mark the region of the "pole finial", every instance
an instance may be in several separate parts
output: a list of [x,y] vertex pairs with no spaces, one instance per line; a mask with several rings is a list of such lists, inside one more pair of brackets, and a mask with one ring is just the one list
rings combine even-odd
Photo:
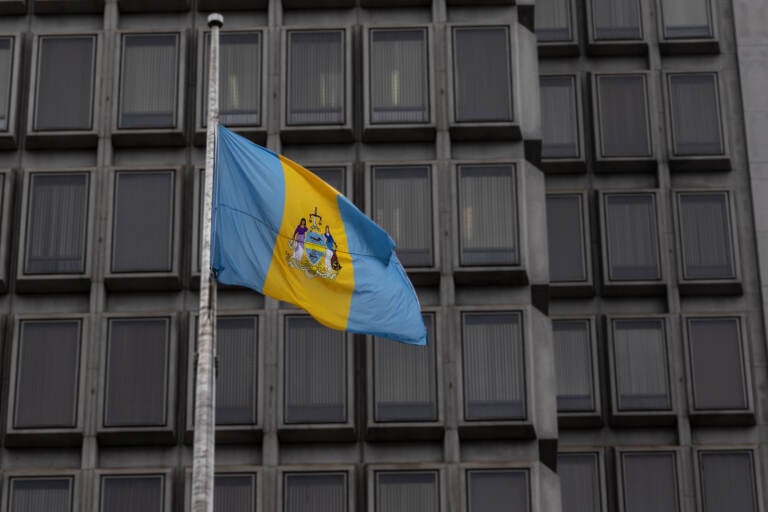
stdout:
[[223,17],[221,14],[217,13],[211,13],[208,17],[207,21],[210,28],[214,26],[222,27],[223,25]]

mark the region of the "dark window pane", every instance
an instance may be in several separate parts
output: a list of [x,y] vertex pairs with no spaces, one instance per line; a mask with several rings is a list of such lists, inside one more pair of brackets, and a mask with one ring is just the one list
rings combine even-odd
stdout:
[[562,512],[602,512],[601,502],[600,487],[599,466],[597,454],[591,453],[559,454],[557,461],[558,476],[560,475],[562,507]]
[[217,348],[218,370],[216,385],[216,421],[217,425],[232,424],[256,424],[258,360],[257,317],[218,317],[217,322]]
[[512,121],[513,116],[509,37],[507,27],[496,27],[492,28],[454,28],[454,72],[455,116],[457,122],[487,122]]
[[214,481],[214,512],[255,512],[256,508],[256,480],[255,475],[220,475],[216,474]]
[[160,475],[149,475],[145,476],[134,475],[130,476],[102,476],[102,491],[100,512],[162,512],[164,508],[164,477]]
[[344,34],[341,30],[327,31],[289,32],[288,62],[287,125],[328,124],[343,124],[345,120],[345,67]]
[[677,475],[675,464],[675,455],[671,453],[626,453],[621,456],[624,506],[624,512],[677,512],[679,508],[678,498]]
[[32,174],[30,178],[30,189],[26,249],[25,274],[83,273],[85,265],[85,247],[87,223],[89,177],[86,173],[74,174]]
[[284,422],[289,423],[314,423],[345,422],[347,418],[346,389],[347,380],[346,351],[346,340],[343,332],[332,330],[321,325],[309,317],[290,317],[286,319],[285,360],[285,397]]
[[550,282],[584,282],[587,278],[585,255],[582,197],[581,195],[573,195],[554,194],[546,196],[548,237]]
[[174,206],[175,172],[117,172],[115,178],[115,193],[112,266],[112,272],[168,272],[172,270],[173,243],[174,242],[173,219]]
[[439,499],[439,490],[436,472],[432,471],[417,472],[413,471],[405,471],[401,472],[376,472],[375,499],[375,512],[438,512],[440,508]]
[[34,130],[90,130],[92,126],[92,114],[95,60],[95,38],[91,36],[73,37],[40,37],[39,44],[38,67]]
[[461,265],[519,265],[518,241],[517,194],[515,178],[515,167],[511,165],[464,165],[459,167],[459,216],[461,239]]
[[528,472],[524,470],[473,470],[467,472],[468,497],[469,505],[468,512],[507,512],[511,510],[518,512],[528,512],[530,508],[528,477]]
[[[220,78],[219,93],[220,123],[229,126],[261,126],[261,105],[262,63],[261,34],[257,32],[221,32],[220,37],[219,74]],[[205,40],[203,75],[203,88],[201,112],[203,112],[203,127],[207,126],[208,105],[207,96],[210,40],[210,33],[206,33]]]
[[313,167],[311,171],[337,190],[337,191],[346,196],[346,190],[345,169],[342,167]]
[[539,0],[536,4],[535,27],[536,34],[539,42],[547,42],[570,41],[573,39],[573,35],[571,25],[571,0]]
[[735,318],[699,318],[688,320],[688,329],[694,401],[694,408],[698,410],[716,409],[747,409],[747,400],[746,387],[739,320]]
[[13,78],[12,73],[13,65],[13,38],[9,37],[0,37],[0,131],[7,131],[9,127],[10,101],[10,92]]
[[347,491],[347,478],[346,473],[289,473],[284,475],[284,501],[283,512],[346,512],[348,500]]
[[413,29],[409,30],[372,30],[370,53],[371,123],[415,123],[428,121],[428,96],[429,90],[428,75],[428,60],[426,42],[426,29]]
[[752,451],[725,451],[719,452],[699,452],[699,463],[702,504],[702,512],[758,512],[759,508],[756,493],[755,471]]
[[391,167],[387,166],[377,166],[372,168],[373,180],[373,218],[393,239],[397,245],[396,252],[403,265],[407,267],[427,267],[433,265],[432,212],[432,187],[429,167],[425,166]]
[[662,0],[661,7],[665,38],[670,39],[711,38],[713,34],[709,3],[709,0]]
[[554,340],[557,383],[557,397],[558,411],[564,412],[579,411],[594,411],[593,388],[593,376],[590,326],[588,320],[553,320],[552,324]]
[[605,196],[605,215],[609,281],[647,281],[660,279],[660,262],[655,198],[653,194],[610,194]]
[[668,410],[672,407],[669,391],[667,354],[663,320],[654,319],[634,319],[632,320],[614,320],[613,327],[615,369],[618,407],[619,411],[646,410]]
[[156,319],[113,319],[109,321],[109,337],[108,342],[104,424],[109,427],[124,426],[163,426],[166,422],[167,384],[168,379],[169,323],[167,317]]
[[468,313],[463,316],[463,344],[464,411],[466,420],[505,419],[524,419],[526,415],[525,386],[525,371],[521,315],[517,313]]
[[375,337],[373,343],[375,421],[379,422],[398,421],[437,421],[437,405],[434,328],[434,315],[423,315],[428,334],[429,344],[425,347],[416,347]]
[[14,423],[14,428],[31,428],[72,427],[76,426],[80,340],[80,320],[68,321],[22,321],[19,341]]
[[684,279],[724,279],[735,278],[734,258],[731,237],[731,223],[727,193],[684,193],[678,195],[680,212],[680,231],[683,265]]
[[699,155],[720,155],[724,153],[724,147],[721,129],[719,98],[717,75],[708,73],[669,75],[670,106],[674,147],[674,154],[678,156]]
[[72,478],[11,478],[9,507],[9,512],[68,512],[72,510]]
[[592,0],[592,12],[595,40],[634,40],[642,38],[641,17],[641,12],[638,0]]
[[542,128],[542,158],[580,158],[579,141],[579,124],[577,106],[576,84],[574,76],[540,76]]
[[178,86],[177,82],[178,66],[178,34],[137,34],[124,36],[121,78],[121,88],[119,122],[119,128],[125,129],[142,128],[174,128],[176,124],[176,110]]
[[[597,76],[597,95],[599,122],[601,157],[651,157],[648,102],[645,77],[641,75],[624,75],[620,76]],[[603,0],[610,3],[615,0]]]

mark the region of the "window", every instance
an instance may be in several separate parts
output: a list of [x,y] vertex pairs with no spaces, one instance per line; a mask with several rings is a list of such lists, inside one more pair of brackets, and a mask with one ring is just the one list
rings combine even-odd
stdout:
[[759,508],[757,495],[754,463],[752,451],[698,451],[699,478],[701,497],[701,512],[758,512]]
[[166,424],[167,407],[168,363],[170,322],[168,318],[109,319],[109,329],[107,345],[104,417],[104,427],[151,426],[162,426]]
[[216,386],[216,425],[234,425],[255,424],[257,420],[258,360],[258,317],[228,317],[218,316],[217,321],[216,341],[218,370]]
[[738,318],[688,318],[687,323],[692,384],[693,390],[693,407],[697,410],[747,409],[748,404],[740,323]]
[[10,496],[8,508],[8,512],[37,512],[43,510],[47,512],[69,512],[73,510],[73,477],[12,477],[10,481]]
[[466,420],[517,419],[526,419],[525,382],[525,371],[523,341],[522,318],[521,314],[516,312],[491,312],[487,313],[463,313],[462,343],[464,400],[464,415]]
[[112,272],[171,272],[173,265],[174,225],[175,181],[176,176],[174,171],[155,172],[140,172],[127,171],[115,173],[112,261],[111,268]]
[[661,0],[661,11],[663,22],[663,35],[665,39],[693,39],[710,38],[714,36],[713,26],[709,4],[709,0]]
[[395,252],[405,267],[428,267],[433,265],[433,235],[432,186],[429,166],[374,166],[372,170],[373,180],[373,201],[372,212],[375,221],[390,234],[397,246]]
[[531,510],[529,493],[528,470],[468,470],[467,475],[468,501],[468,512],[505,512],[511,510],[518,512],[527,512]]
[[20,332],[18,349],[16,383],[14,402],[14,428],[70,428],[76,426],[78,401],[81,328],[81,320],[63,320],[35,321],[27,320],[20,322]]
[[93,108],[96,38],[91,35],[86,36],[40,36],[38,47],[34,123],[34,131],[59,130],[91,130],[93,125]]
[[[221,32],[220,37],[219,76],[220,74],[219,94],[220,122],[227,126],[261,126],[262,43],[261,32]],[[203,93],[201,97],[202,127],[207,126],[208,105],[207,96],[210,42],[210,33],[206,33],[203,60]]]
[[402,343],[395,343],[376,337],[373,340],[374,417],[376,422],[421,421],[426,422],[437,420],[436,342],[434,336],[435,315],[425,314],[423,316],[430,343],[425,347],[412,347]]
[[176,127],[178,80],[179,34],[131,34],[123,36],[122,47],[121,79],[118,129],[167,129]]
[[332,30],[330,31],[289,31],[288,36],[288,54],[287,125],[312,125],[345,124],[345,118],[345,44],[344,30]]
[[30,179],[29,203],[27,217],[26,248],[24,274],[75,274],[84,272],[88,215],[89,174],[85,173],[31,173]]
[[574,39],[571,23],[572,17],[570,0],[544,0],[536,3],[535,30],[539,42],[568,42]]
[[550,282],[555,283],[582,282],[587,281],[588,277],[586,260],[584,216],[581,194],[547,194],[546,198],[548,237]]
[[562,506],[563,512],[602,512],[602,507],[601,491],[598,453],[559,453],[557,460],[557,472],[560,477]]
[[459,185],[460,260],[461,265],[516,265],[520,263],[518,244],[516,172],[514,165],[503,164],[501,165],[462,165],[458,167]]
[[540,76],[542,124],[542,158],[547,159],[580,158],[579,123],[577,90],[575,76]]
[[605,231],[607,250],[608,281],[648,281],[659,280],[661,277],[655,195],[651,193],[635,193],[629,194],[622,193],[604,195],[605,213]]
[[321,325],[309,317],[290,316],[286,318],[286,331],[284,353],[285,368],[284,423],[343,423],[347,421],[347,343],[344,332],[332,330]]
[[101,483],[101,495],[100,512],[132,512],[141,510],[143,512],[161,512],[165,509],[164,482],[164,475],[132,475],[111,476],[102,476]]
[[613,321],[613,336],[614,368],[616,383],[616,400],[619,411],[659,410],[671,410],[671,397],[669,389],[667,346],[663,319],[623,319]]
[[621,482],[623,493],[623,512],[644,512],[652,510],[656,512],[678,512],[680,508],[678,494],[677,474],[675,458],[675,454],[670,452],[626,452],[621,454]]
[[216,474],[214,480],[214,511],[219,512],[254,512],[256,509],[256,475],[252,474]]
[[11,92],[13,81],[13,67],[14,39],[11,37],[0,37],[0,131],[7,131],[11,128],[9,123],[10,119],[11,99]]
[[425,29],[379,29],[370,31],[370,117],[371,123],[425,123],[429,121],[429,91],[427,41],[427,33]]
[[312,167],[311,171],[342,194],[346,196],[346,169],[343,167]]
[[[597,123],[599,128],[599,156],[603,158],[611,158],[650,157],[652,153],[646,79],[644,75],[597,75],[596,82]],[[611,5],[616,0],[599,0]]]
[[592,0],[592,26],[593,39],[597,41],[626,40],[636,40],[642,38],[641,10],[639,0]]
[[671,74],[666,77],[668,81],[673,145],[674,156],[711,155],[722,155],[725,151],[721,124],[718,80],[716,73],[687,73],[685,74]]
[[436,471],[376,471],[375,476],[375,512],[439,512],[440,506],[438,475]]
[[683,278],[689,280],[732,279],[736,277],[732,240],[729,198],[727,192],[688,192],[677,194],[680,222],[680,241],[682,254]]
[[284,473],[284,499],[283,512],[346,512],[348,508],[347,473]]
[[557,379],[557,400],[558,412],[570,412],[595,411],[595,403],[593,389],[593,379],[591,327],[588,320],[580,320],[552,319],[552,325],[554,340],[556,373]]
[[453,28],[455,122],[509,122],[513,120],[513,110],[509,35],[507,27]]

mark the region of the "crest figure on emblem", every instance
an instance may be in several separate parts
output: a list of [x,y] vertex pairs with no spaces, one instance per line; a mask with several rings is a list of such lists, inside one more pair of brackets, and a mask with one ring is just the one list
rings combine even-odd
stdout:
[[286,254],[288,264],[292,267],[303,271],[308,278],[320,277],[327,279],[334,279],[342,268],[340,264],[336,253],[338,246],[331,233],[330,226],[326,225],[324,232],[321,232],[322,218],[315,206],[314,211],[309,213],[309,227],[307,227],[307,219],[302,216],[289,242],[289,249]]

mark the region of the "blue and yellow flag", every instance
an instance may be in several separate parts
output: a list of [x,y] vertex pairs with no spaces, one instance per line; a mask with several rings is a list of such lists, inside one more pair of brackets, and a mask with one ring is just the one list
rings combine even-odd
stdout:
[[219,125],[217,138],[215,163],[211,257],[212,269],[219,283],[244,286],[304,309],[319,322],[330,328],[378,336],[418,345],[426,345],[427,335],[416,294],[394,251],[395,244],[385,232],[336,190],[314,174],[292,161],[255,144]]

